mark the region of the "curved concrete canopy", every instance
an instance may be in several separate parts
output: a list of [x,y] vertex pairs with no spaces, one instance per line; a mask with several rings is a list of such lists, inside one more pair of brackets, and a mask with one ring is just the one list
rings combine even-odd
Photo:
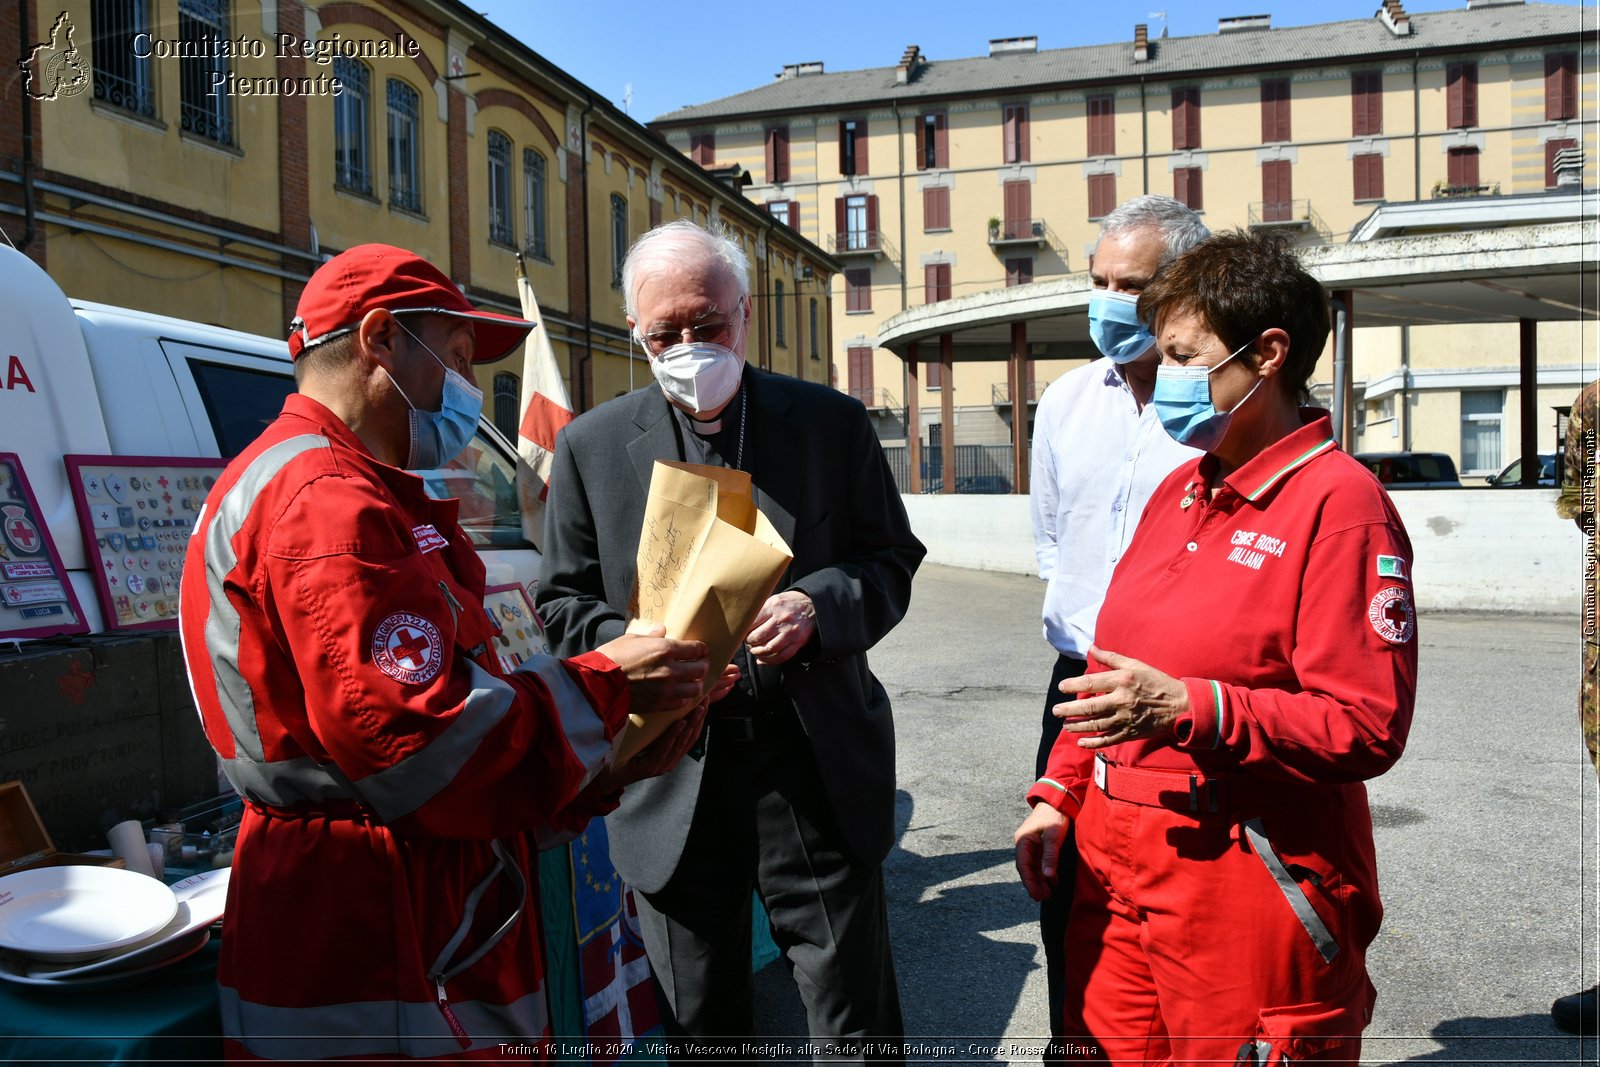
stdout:
[[[1303,264],[1330,290],[1353,290],[1354,327],[1596,318],[1596,260],[1600,228],[1594,218],[1559,223],[1401,236],[1303,248]],[[905,310],[882,323],[877,342],[904,358],[909,344],[926,343],[932,350],[919,352],[922,359],[936,358],[938,339],[950,333],[955,361],[998,361],[1010,356],[1012,322],[1026,322],[1030,355],[1036,359],[1089,359],[1097,355],[1087,334],[1088,273],[973,294]]]

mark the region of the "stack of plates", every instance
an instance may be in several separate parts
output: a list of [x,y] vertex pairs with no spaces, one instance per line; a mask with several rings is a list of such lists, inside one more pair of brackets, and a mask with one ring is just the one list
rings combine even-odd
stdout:
[[230,869],[225,868],[195,876],[168,887],[154,879],[125,870],[87,866],[38,868],[0,878],[0,980],[35,986],[86,988],[103,986],[170,965],[199,951],[210,939],[209,927],[223,915]]

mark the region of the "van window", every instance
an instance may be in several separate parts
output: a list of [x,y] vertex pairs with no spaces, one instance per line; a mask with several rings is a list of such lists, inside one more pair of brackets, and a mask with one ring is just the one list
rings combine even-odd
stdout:
[[294,391],[293,379],[281,373],[273,373],[191,359],[189,365],[213,430],[221,456],[230,459],[242,452],[279,414],[288,395]]
[[[480,425],[476,437],[459,456],[440,469],[418,471],[429,494],[437,499],[453,497],[460,499],[459,521],[477,548],[532,548],[523,536],[515,479],[515,458]],[[292,376],[189,358],[188,362],[222,456],[229,459],[239,454],[277,417],[287,396],[295,390]]]

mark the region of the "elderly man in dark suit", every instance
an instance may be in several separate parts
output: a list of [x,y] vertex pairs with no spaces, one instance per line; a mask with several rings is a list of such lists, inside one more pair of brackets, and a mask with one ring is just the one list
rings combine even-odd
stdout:
[[881,863],[893,840],[894,744],[890,704],[864,653],[903,618],[924,548],[913,534],[863,405],[831,388],[760,372],[743,362],[750,320],[747,261],[738,243],[688,222],[674,222],[645,233],[628,255],[623,278],[629,325],[648,355],[657,382],[585,413],[561,432],[551,481],[539,608],[560,653],[594,647],[625,630],[647,488],[656,459],[737,467],[752,474],[756,504],[793,550],[793,563],[760,613],[739,654],[740,683],[711,710],[703,746],[664,777],[630,787],[607,823],[614,863],[637,893],[648,954],[666,993],[673,1032],[699,1036],[744,1036],[753,1030],[750,948],[752,888],[760,895],[799,988],[814,1037],[900,1037],[903,1028],[891,957]]

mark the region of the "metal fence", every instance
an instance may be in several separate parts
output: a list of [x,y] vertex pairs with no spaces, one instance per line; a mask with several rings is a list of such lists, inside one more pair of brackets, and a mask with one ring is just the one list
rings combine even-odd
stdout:
[[[954,490],[959,494],[1008,494],[1014,491],[1011,479],[1013,450],[1011,445],[955,445]],[[924,445],[922,452],[922,493],[942,493],[944,484],[943,459],[939,445]],[[910,468],[908,448],[902,444],[883,448],[899,492],[910,492]]]

